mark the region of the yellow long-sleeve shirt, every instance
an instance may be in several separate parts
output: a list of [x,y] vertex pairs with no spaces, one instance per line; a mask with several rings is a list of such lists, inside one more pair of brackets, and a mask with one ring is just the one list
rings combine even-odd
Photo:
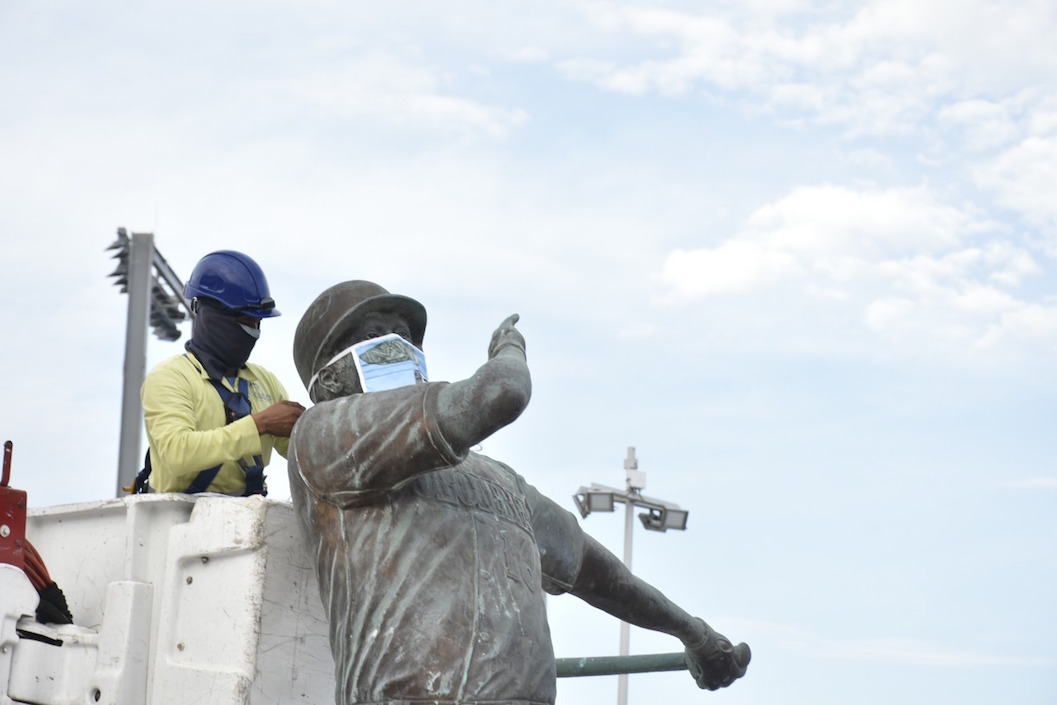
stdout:
[[[149,484],[155,492],[186,491],[200,471],[223,464],[207,491],[238,495],[245,491],[245,473],[237,462],[244,457],[252,466],[253,456],[260,455],[264,466],[268,465],[273,448],[286,457],[289,439],[259,434],[255,423],[249,415],[226,425],[223,401],[202,365],[192,353],[186,352],[159,363],[147,376],[140,390],[152,468]],[[252,412],[258,412],[287,397],[284,387],[272,373],[257,365],[250,363],[239,371],[239,378],[247,380]]]

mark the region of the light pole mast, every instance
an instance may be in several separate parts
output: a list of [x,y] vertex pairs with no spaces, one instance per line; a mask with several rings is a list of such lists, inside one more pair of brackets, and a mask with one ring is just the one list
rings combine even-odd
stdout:
[[145,376],[147,335],[150,306],[150,267],[154,252],[153,233],[133,233],[128,251],[127,271],[128,309],[127,317],[118,466],[116,497],[124,496],[122,487],[132,485],[139,469],[142,412],[139,394],[141,384]]
[[[629,447],[624,464],[626,475],[627,496],[630,501],[625,502],[624,564],[630,572],[632,568],[633,509],[635,499],[641,499],[641,490],[645,488],[645,473],[638,470],[638,465],[634,447]],[[630,625],[622,620],[620,624],[620,656],[628,656],[630,652]],[[625,672],[618,675],[618,705],[627,705],[628,676]]]
[[129,295],[127,319],[116,496],[121,497],[125,492],[124,488],[132,486],[143,461],[140,446],[143,423],[143,413],[139,393],[145,376],[148,326],[152,327],[158,339],[173,341],[182,335],[176,326],[191,316],[189,303],[183,297],[183,284],[154,246],[154,233],[132,233],[130,238],[125,228],[118,228],[116,239],[106,250],[116,250],[117,267],[109,276],[117,278],[113,282]]
[[[632,565],[633,507],[642,507],[649,511],[638,515],[645,529],[664,532],[670,529],[685,530],[689,510],[683,510],[677,504],[643,496],[640,491],[645,489],[645,472],[639,470],[634,447],[628,447],[624,465],[626,477],[626,489],[622,490],[593,483],[590,487],[581,487],[573,497],[583,519],[593,512],[613,512],[617,501],[625,504],[624,564],[630,572]],[[621,620],[620,643],[620,657],[629,656],[630,624]],[[626,672],[618,675],[618,705],[626,705],[628,689]]]

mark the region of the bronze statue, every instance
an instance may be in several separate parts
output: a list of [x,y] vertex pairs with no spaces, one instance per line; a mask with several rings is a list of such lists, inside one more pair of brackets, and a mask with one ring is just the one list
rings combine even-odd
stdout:
[[523,335],[516,329],[517,314],[505,319],[492,335],[486,362],[469,378],[458,382],[421,382],[377,392],[361,389],[361,378],[356,344],[396,333],[420,355],[427,314],[421,303],[365,281],[348,281],[327,289],[311,305],[295,330],[294,353],[296,367],[315,405],[303,413],[292,434],[289,470],[292,497],[304,535],[317,561],[321,596],[328,619],[336,672],[336,701],[339,705],[397,703],[554,703],[556,688],[555,665],[543,593],[569,593],[633,625],[674,635],[685,644],[687,665],[699,687],[715,690],[744,675],[750,656],[747,645],[733,646],[728,639],[668,600],[660,591],[630,573],[619,559],[582,531],[574,515],[542,495],[509,466],[469,450],[520,415],[530,399],[531,385]]

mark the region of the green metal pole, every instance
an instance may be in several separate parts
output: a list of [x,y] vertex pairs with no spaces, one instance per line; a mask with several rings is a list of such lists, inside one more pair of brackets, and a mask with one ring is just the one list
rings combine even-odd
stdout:
[[687,668],[684,652],[676,653],[620,656],[568,658],[556,658],[557,677],[576,677],[684,670]]

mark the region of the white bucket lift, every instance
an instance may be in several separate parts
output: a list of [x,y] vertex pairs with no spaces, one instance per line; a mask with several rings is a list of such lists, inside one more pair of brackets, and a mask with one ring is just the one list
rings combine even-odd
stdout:
[[33,617],[39,597],[24,571],[0,563],[0,704],[65,705],[181,705],[188,703],[227,705],[303,705],[334,702],[334,668],[311,555],[305,554],[291,504],[258,497],[236,498],[213,495],[157,494],[29,510],[25,535],[45,560],[49,572],[64,593],[74,618],[74,625],[41,625]]

